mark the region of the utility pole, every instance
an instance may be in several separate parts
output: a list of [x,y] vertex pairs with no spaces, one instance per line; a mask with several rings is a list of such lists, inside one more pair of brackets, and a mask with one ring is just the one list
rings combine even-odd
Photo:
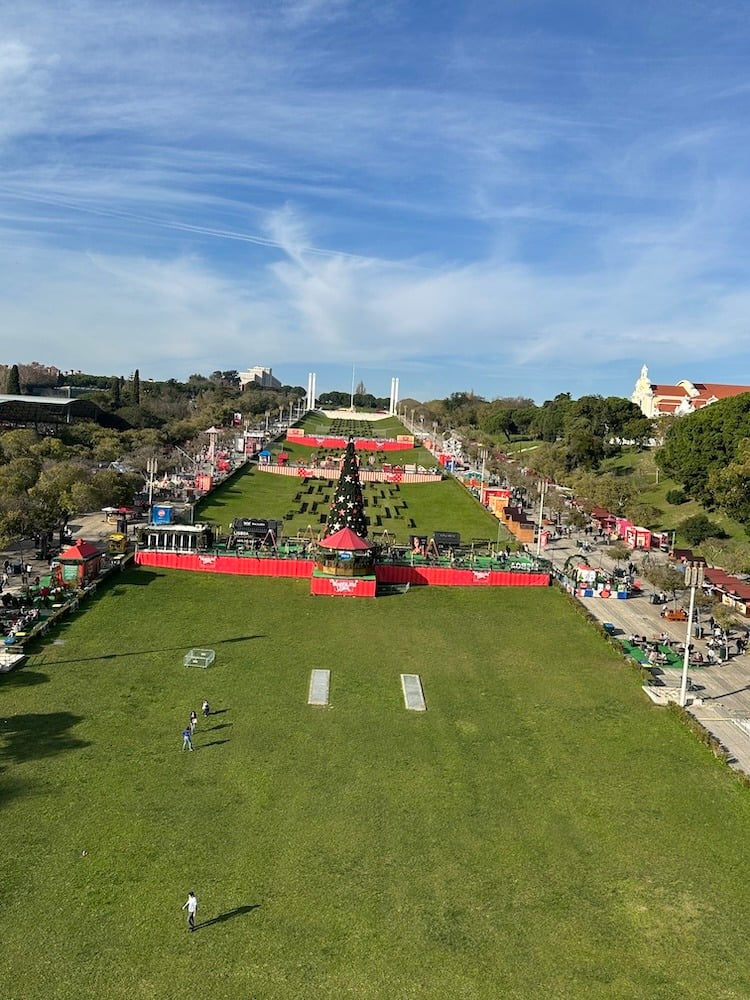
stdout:
[[154,483],[154,479],[158,469],[158,465],[156,457],[152,457],[147,460],[146,469],[149,477],[148,482],[148,499],[149,509],[152,505]]
[[685,573],[685,584],[690,587],[690,596],[687,627],[679,705],[684,708],[686,702],[691,631],[693,620],[696,588],[702,586],[704,578],[704,563],[695,561],[686,564]]
[[544,504],[547,488],[547,483],[545,479],[541,479],[539,483],[540,500],[539,519],[537,536],[536,555],[539,558],[541,551],[541,536],[543,525],[543,520]]

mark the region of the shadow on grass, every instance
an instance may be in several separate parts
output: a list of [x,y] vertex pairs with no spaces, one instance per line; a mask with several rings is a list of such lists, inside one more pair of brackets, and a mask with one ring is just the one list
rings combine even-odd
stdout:
[[[0,780],[0,809],[13,799],[23,794],[20,783]],[[0,769],[1,774],[2,769]]]
[[0,683],[3,687],[29,687],[49,682],[48,675],[21,667],[2,676]]
[[216,924],[223,923],[227,921],[246,914],[260,907],[261,904],[251,904],[238,907],[233,910],[228,911],[215,917],[197,924],[195,930],[203,929]]
[[227,739],[221,739],[219,740],[215,740],[205,743],[199,745],[201,749],[224,744],[228,743],[230,741]]
[[208,731],[212,732],[224,729],[229,728],[234,724],[231,723],[223,723],[216,725],[212,726]]
[[6,720],[0,720],[0,734],[5,745],[0,746],[0,761],[11,761],[17,763],[49,757],[70,750],[80,749],[90,745],[88,741],[80,740],[70,734],[69,730],[82,721],[82,717],[66,712],[43,714],[29,714],[12,716]]
[[125,580],[122,585],[116,585],[104,591],[115,596],[119,593],[123,593],[132,586],[147,586],[155,580],[165,575],[160,573],[140,567],[128,567],[123,574]]
[[102,660],[112,660],[123,658],[140,656],[157,653],[181,651],[185,652],[192,646],[203,648],[224,645],[222,644],[238,643],[265,638],[264,634],[258,634],[211,641],[204,638],[201,642],[192,643],[188,641],[179,646],[153,648],[114,653],[105,653],[84,657],[72,657],[68,659],[55,659],[54,664],[75,663]]

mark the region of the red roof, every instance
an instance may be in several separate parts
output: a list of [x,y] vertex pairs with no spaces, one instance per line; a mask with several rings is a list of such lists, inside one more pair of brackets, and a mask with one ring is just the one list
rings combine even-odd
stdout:
[[96,556],[101,555],[101,550],[89,542],[83,539],[79,539],[71,546],[60,554],[57,558],[61,561],[74,561],[85,562]]
[[324,539],[320,542],[320,546],[333,549],[359,551],[370,550],[373,546],[358,535],[350,528],[345,527]]
[[719,590],[724,592],[745,602],[750,601],[750,585],[720,569],[711,568],[705,570],[705,579],[713,586]]
[[674,397],[686,397],[688,394],[686,389],[682,386],[676,385],[652,384],[651,388],[654,395],[660,395]]
[[715,397],[716,399],[729,398],[746,392],[750,392],[750,386],[738,385],[730,385],[714,383],[693,383],[701,398],[710,398]]

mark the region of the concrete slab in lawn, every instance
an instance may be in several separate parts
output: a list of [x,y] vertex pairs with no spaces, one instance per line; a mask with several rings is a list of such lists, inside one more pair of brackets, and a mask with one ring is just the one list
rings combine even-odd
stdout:
[[419,711],[426,711],[426,706],[420,676],[416,674],[401,674],[401,681],[404,696],[405,706],[408,710]]
[[330,670],[322,669],[312,669],[309,689],[308,704],[315,705],[327,705],[329,701],[330,675]]

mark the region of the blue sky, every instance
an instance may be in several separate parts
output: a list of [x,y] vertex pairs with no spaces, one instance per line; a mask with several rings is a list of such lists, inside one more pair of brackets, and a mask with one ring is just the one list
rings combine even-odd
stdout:
[[402,395],[426,400],[469,389],[487,397],[528,395],[540,402],[560,392],[629,395],[644,361],[654,381],[750,382],[748,200],[750,8],[738,0],[664,0],[627,4],[598,0],[279,0],[275,1],[72,0],[68,3],[25,1],[0,6],[0,361],[42,362],[99,373],[184,378],[191,373],[269,364],[285,383],[306,385],[308,371],[317,371],[319,391],[350,388],[352,364],[369,391],[388,397],[391,375],[399,376]]

